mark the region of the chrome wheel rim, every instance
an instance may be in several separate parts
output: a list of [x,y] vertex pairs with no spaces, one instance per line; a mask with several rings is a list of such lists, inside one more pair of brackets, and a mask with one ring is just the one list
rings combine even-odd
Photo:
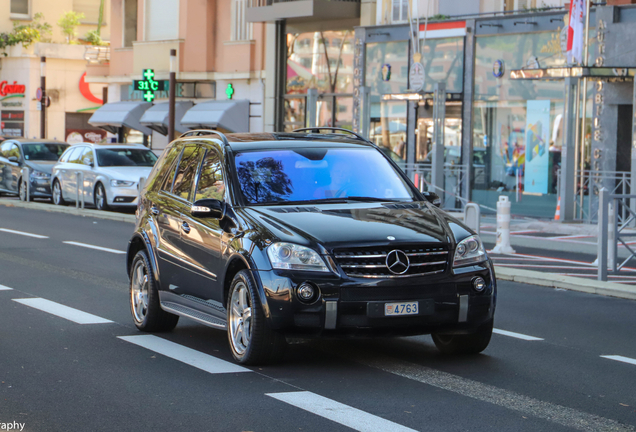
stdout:
[[243,355],[249,346],[251,335],[251,327],[252,313],[247,285],[242,282],[238,282],[233,290],[230,305],[230,337],[233,348],[238,355]]
[[148,310],[148,283],[149,283],[147,271],[144,262],[140,260],[135,265],[132,273],[131,282],[131,300],[132,310],[135,320],[140,323],[143,322]]
[[53,187],[53,193],[54,203],[59,205],[61,202],[61,192],[59,182],[56,181]]
[[96,188],[96,194],[95,192],[96,198],[96,208],[100,210],[104,208],[105,194],[105,193],[102,186],[101,185]]

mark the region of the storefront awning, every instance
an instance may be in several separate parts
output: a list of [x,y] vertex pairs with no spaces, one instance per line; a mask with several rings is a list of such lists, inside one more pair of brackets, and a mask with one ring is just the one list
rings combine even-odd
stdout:
[[152,135],[152,130],[147,127],[140,124],[140,120],[145,111],[149,109],[152,105],[151,103],[138,101],[126,101],[122,102],[108,103],[97,109],[88,121],[91,125],[107,131],[114,134],[118,134],[118,129],[122,127],[127,127],[141,132],[146,135]]
[[218,129],[232,133],[245,132],[249,132],[249,101],[245,100],[229,101],[210,101],[197,104],[186,112],[181,121],[181,125],[193,129],[211,128]]
[[[163,135],[168,135],[168,130],[169,120],[168,116],[169,112],[169,104],[166,102],[162,103],[157,103],[146,111],[140,119],[141,124]],[[193,102],[189,101],[179,101],[175,103],[175,130],[180,133],[188,132],[189,128],[182,125],[181,121],[187,111],[193,107]]]

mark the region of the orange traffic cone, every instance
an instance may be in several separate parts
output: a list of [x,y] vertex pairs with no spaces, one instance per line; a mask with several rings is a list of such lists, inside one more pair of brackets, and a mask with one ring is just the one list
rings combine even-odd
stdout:
[[555,221],[559,221],[560,219],[560,195],[557,202],[556,212],[555,213],[554,219]]

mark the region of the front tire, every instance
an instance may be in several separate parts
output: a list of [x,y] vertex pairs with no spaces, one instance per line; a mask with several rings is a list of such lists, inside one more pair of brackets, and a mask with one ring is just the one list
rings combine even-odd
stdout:
[[53,184],[52,191],[52,200],[55,205],[66,205],[66,203],[63,197],[62,192],[61,186],[59,180],[55,180]]
[[23,187],[23,183],[22,178],[20,178],[18,184],[18,194],[19,200],[25,202],[27,201],[26,194],[26,188]]
[[179,316],[172,314],[161,309],[159,296],[154,277],[148,256],[145,250],[140,250],[135,256],[131,265],[130,282],[130,303],[131,311],[135,325],[139,330],[147,332],[157,332],[170,331],[174,329],[178,322]]
[[256,286],[251,274],[248,270],[242,270],[234,277],[228,294],[227,321],[227,334],[233,356],[237,362],[247,365],[274,363],[280,361],[285,352],[286,342],[284,337],[271,329],[263,311]]
[[464,335],[454,335],[432,334],[432,338],[437,348],[444,354],[450,355],[465,354],[477,354],[486,349],[489,344],[492,335],[493,327],[493,319],[479,326],[476,332]]
[[104,187],[102,183],[98,183],[95,188],[94,197],[94,203],[97,210],[104,211],[109,209],[106,192]]

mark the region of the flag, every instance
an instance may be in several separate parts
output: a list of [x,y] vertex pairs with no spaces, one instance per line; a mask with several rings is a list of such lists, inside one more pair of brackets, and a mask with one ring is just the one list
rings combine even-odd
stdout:
[[569,21],[567,45],[567,60],[569,64],[576,62],[582,65],[583,61],[585,17],[586,12],[585,1],[587,0],[572,0],[570,4]]

